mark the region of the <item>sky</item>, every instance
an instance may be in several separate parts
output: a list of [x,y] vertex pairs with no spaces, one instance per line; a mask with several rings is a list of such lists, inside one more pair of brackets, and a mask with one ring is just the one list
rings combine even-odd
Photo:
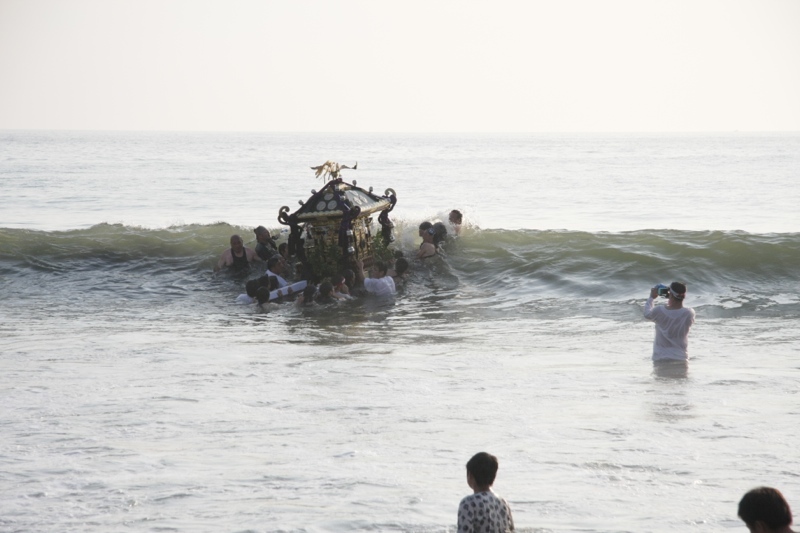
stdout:
[[0,0],[0,129],[313,132],[655,132],[800,131],[800,0],[632,0],[421,1],[343,0]]

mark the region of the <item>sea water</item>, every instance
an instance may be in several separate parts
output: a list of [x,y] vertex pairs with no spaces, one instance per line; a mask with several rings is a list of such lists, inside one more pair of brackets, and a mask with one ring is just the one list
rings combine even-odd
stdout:
[[[741,494],[758,484],[778,487],[797,508],[800,504],[798,441],[800,434],[800,297],[798,293],[800,254],[800,134],[659,135],[405,135],[39,132],[0,131],[0,531],[454,531],[458,501],[468,493],[464,464],[476,451],[490,451],[501,460],[495,490],[509,501],[518,530],[539,532],[744,531],[735,509]],[[465,213],[465,228],[440,257],[413,263],[409,280],[393,301],[356,300],[337,307],[302,309],[288,303],[262,311],[233,303],[244,281],[211,273],[232,232],[254,245],[253,227],[263,224],[285,239],[276,215],[283,205],[293,210],[322,184],[309,168],[330,159],[359,167],[343,177],[382,194],[389,187],[397,193],[395,247],[411,257],[419,243],[416,228],[422,220],[444,220],[453,207]],[[691,333],[688,372],[663,372],[650,362],[654,326],[642,318],[642,306],[652,284],[685,280],[698,319]]]

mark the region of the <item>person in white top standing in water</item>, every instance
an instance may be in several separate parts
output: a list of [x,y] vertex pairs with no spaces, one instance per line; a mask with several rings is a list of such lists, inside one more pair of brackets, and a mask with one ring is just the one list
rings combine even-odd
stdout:
[[692,308],[684,307],[683,303],[687,290],[684,284],[674,281],[666,290],[668,301],[666,306],[656,306],[653,301],[659,296],[658,287],[653,287],[644,307],[644,317],[655,323],[655,337],[653,347],[653,361],[688,361],[688,333],[695,320],[695,312]]
[[381,261],[375,261],[371,269],[372,277],[366,278],[363,268],[363,261],[360,259],[355,260],[356,270],[355,270],[357,282],[363,283],[365,290],[369,293],[378,296],[390,296],[395,294],[396,290],[395,284],[393,278],[387,275],[388,268],[385,262]]

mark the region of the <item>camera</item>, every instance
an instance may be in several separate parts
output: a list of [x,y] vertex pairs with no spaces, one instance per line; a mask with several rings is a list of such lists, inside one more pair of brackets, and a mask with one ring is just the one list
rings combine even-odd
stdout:
[[669,295],[669,287],[663,284],[659,284],[654,287],[658,290],[657,291],[658,296],[663,297],[665,297]]

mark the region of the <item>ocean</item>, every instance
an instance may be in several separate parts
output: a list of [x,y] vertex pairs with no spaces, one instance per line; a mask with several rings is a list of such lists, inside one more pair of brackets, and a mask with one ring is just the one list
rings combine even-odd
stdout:
[[[458,502],[469,493],[464,464],[478,450],[495,454],[501,463],[494,489],[509,501],[518,531],[599,533],[746,530],[735,514],[740,496],[757,485],[775,486],[800,510],[800,290],[800,134],[308,134],[0,131],[0,532],[220,532],[455,531]],[[392,301],[362,298],[332,308],[274,305],[265,310],[233,303],[245,282],[211,270],[235,232],[254,248],[254,228],[262,224],[286,240],[276,216],[283,205],[293,210],[323,184],[309,168],[330,159],[359,168],[342,174],[346,181],[397,193],[394,248],[413,258],[419,222],[443,220],[454,207],[465,213],[464,229],[439,258],[412,262],[409,280]],[[650,286],[683,280],[698,318],[690,334],[688,371],[668,372],[652,365],[653,325],[641,317]]]

